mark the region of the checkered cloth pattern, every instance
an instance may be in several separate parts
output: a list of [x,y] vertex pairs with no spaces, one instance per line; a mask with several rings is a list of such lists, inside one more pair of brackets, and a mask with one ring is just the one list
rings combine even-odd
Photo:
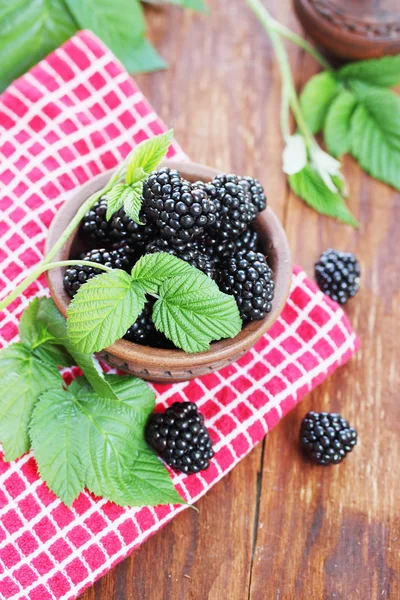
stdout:
[[[47,229],[56,211],[71,191],[102,171],[116,166],[138,142],[166,129],[133,81],[106,47],[89,32],[81,32],[13,84],[0,98],[0,181],[2,185],[1,202],[0,295],[8,294],[42,256]],[[302,270],[295,268],[290,297],[282,314],[271,330],[238,362],[200,379],[173,385],[155,385],[158,405],[164,407],[181,400],[196,401],[204,415],[215,444],[216,456],[208,470],[196,476],[173,475],[174,483],[188,501],[195,502],[239,462],[297,402],[351,356],[359,343],[342,310],[319,291]],[[84,492],[75,502],[72,509],[65,507],[39,478],[32,453],[8,465],[0,459],[0,598],[18,600],[65,600],[74,598],[183,509],[174,505],[151,508],[122,508]],[[3,313],[0,323],[0,338],[3,346],[16,339],[19,316],[33,296],[47,294],[46,282],[42,277]],[[178,145],[174,142],[169,155],[186,159]]]

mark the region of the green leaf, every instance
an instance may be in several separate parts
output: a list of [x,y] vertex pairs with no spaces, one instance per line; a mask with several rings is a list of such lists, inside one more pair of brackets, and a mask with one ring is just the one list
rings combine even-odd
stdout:
[[74,297],[67,310],[67,330],[69,339],[78,351],[88,354],[100,351],[122,337],[128,329],[136,320],[146,301],[145,294],[141,286],[136,284],[126,272],[118,269],[113,270],[96,276],[82,286]]
[[106,195],[105,197],[107,201],[107,206],[106,219],[109,220],[112,218],[113,214],[122,208],[124,202],[123,195],[126,188],[126,184],[122,183],[116,183],[112,188]]
[[207,7],[203,0],[143,0],[146,2],[152,4],[162,4],[160,5],[169,4],[179,6],[202,12],[207,12]]
[[132,279],[141,284],[146,292],[156,294],[163,282],[170,278],[179,275],[194,273],[195,269],[186,262],[176,257],[169,254],[160,252],[160,253],[147,254],[138,260],[132,270]]
[[357,101],[353,94],[347,90],[343,89],[331,104],[324,125],[324,140],[330,154],[337,157],[349,151],[351,144],[350,125],[351,117],[357,104]]
[[65,0],[68,6],[81,28],[92,30],[112,51],[123,64],[129,72],[147,71],[162,68],[166,65],[145,38],[145,23],[142,8],[139,1],[135,0],[89,0]]
[[140,506],[174,502],[182,503],[182,499],[176,491],[164,466],[144,444],[143,435],[143,425],[154,405],[147,392],[145,401],[134,397],[140,387],[132,377],[133,387],[130,392],[127,377],[120,384],[110,378],[111,384],[118,388],[124,399],[117,401],[100,399],[88,387],[82,377],[78,378],[65,390],[49,392],[41,397],[32,421],[31,432],[35,454],[41,475],[50,487],[69,506],[85,485],[94,493],[122,505]]
[[329,108],[332,102],[340,91],[341,87],[332,73],[325,71],[313,77],[308,81],[300,96],[300,103],[303,110],[304,116],[313,133],[317,133],[322,127]]
[[42,394],[34,409],[30,427],[30,434],[35,457],[41,477],[45,480],[48,486],[66,505],[70,506],[74,500],[84,488],[86,466],[82,458],[82,442],[88,437],[88,420],[80,418],[79,407],[72,394],[62,389],[55,389]]
[[300,197],[310,206],[319,213],[335,218],[345,223],[356,227],[359,225],[348,209],[342,196],[338,193],[334,193],[328,189],[319,175],[309,164],[302,171],[288,177],[290,186],[296,195]]
[[133,167],[132,163],[130,163],[127,168],[126,178],[126,182],[131,185],[132,184],[139,182],[143,182],[146,178],[146,173],[143,168],[140,167],[136,168],[131,168]]
[[112,399],[117,399],[116,395],[109,383],[105,380],[103,372],[98,362],[92,355],[79,352],[72,344],[69,339],[67,333],[67,324],[65,319],[58,310],[53,301],[49,298],[42,298],[40,301],[40,306],[37,317],[39,321],[42,321],[51,334],[63,345],[68,353],[72,358],[72,364],[78,365],[82,370],[85,376],[95,391],[100,397]]
[[[144,176],[141,180],[136,181],[131,184],[118,183],[106,194],[107,204],[107,211],[106,216],[107,220],[110,220],[115,212],[123,208],[130,218],[139,224],[144,224],[140,222],[139,215],[142,203],[142,196]],[[139,171],[138,168],[135,172]]]
[[19,330],[21,341],[34,352],[34,354],[44,362],[47,362],[55,366],[71,366],[73,363],[69,354],[60,344],[59,339],[54,336],[49,330],[46,324],[38,318],[40,308],[47,299],[41,298],[35,298],[25,310],[21,318],[19,326]]
[[114,390],[118,399],[134,410],[138,417],[138,422],[143,423],[147,420],[148,416],[154,411],[155,405],[155,395],[154,391],[146,382],[141,379],[130,376],[106,375],[105,378],[107,382]]
[[173,138],[173,131],[172,129],[164,133],[150,138],[140,143],[135,150],[131,161],[128,167],[128,172],[131,173],[140,167],[146,173],[148,174],[157,167],[159,163],[163,160],[167,153],[169,147]]
[[211,341],[234,336],[240,332],[242,324],[237,306],[234,297],[221,293],[214,281],[195,269],[193,273],[173,277],[164,281],[159,290],[160,298],[155,304],[153,310],[153,318],[156,328],[161,331],[178,347],[189,353],[199,352],[208,350]]
[[0,0],[0,29],[1,33],[0,56],[0,91],[7,87],[13,80],[21,75],[37,62],[72,36],[77,31],[77,26],[63,0],[52,0],[50,8],[48,0],[19,0],[15,1],[5,0]]
[[388,90],[371,90],[359,96],[361,103],[356,109],[351,120],[351,151],[353,155],[359,162],[362,168],[374,177],[387,183],[400,190],[400,100],[395,94]]
[[339,69],[338,76],[344,79],[356,79],[370,84],[375,86],[386,87],[391,87],[400,83],[400,54],[393,56],[387,56],[380,58],[361,61],[348,64]]
[[62,379],[56,366],[49,365],[43,362],[27,347],[21,343],[15,343],[0,351],[0,387],[1,391],[0,412],[0,438],[2,442],[5,455],[5,460],[10,461],[16,459],[29,450],[30,446],[28,427],[35,403],[42,393],[51,388],[60,388],[62,384]]

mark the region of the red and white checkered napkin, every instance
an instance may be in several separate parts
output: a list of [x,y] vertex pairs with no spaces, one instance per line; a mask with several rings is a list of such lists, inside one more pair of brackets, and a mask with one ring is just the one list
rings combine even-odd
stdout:
[[[163,130],[164,126],[129,76],[109,51],[89,32],[81,32],[12,85],[0,98],[0,122],[2,129],[0,144],[1,219],[0,223],[1,297],[8,293],[41,257],[48,227],[57,209],[70,191],[100,172],[117,165],[137,142]],[[178,400],[196,401],[205,415],[215,445],[216,455],[209,469],[201,474],[189,476],[174,475],[174,483],[188,500],[195,501],[228,472],[305,395],[352,355],[359,343],[342,310],[321,293],[300,269],[293,273],[292,292],[282,315],[267,335],[237,363],[195,381],[171,385],[156,385],[157,402],[164,406]],[[29,454],[9,465],[0,460],[0,597],[8,599],[57,600],[74,598],[182,509],[171,506],[155,508],[123,509],[83,492],[69,510],[50,492],[38,476],[34,458]],[[32,296],[48,293],[43,277],[4,313],[0,322],[0,335],[3,345],[16,339],[19,315]],[[170,154],[185,158],[178,145],[173,144]]]

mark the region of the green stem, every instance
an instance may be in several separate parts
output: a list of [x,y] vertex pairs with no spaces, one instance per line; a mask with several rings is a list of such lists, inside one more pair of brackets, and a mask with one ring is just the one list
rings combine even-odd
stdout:
[[56,266],[70,266],[70,264],[81,264],[88,263],[88,266],[92,266],[104,270],[108,270],[108,268],[98,264],[87,261],[64,261],[50,264],[51,262],[78,226],[88,210],[92,207],[99,198],[109,192],[116,182],[122,178],[126,173],[127,167],[131,160],[136,149],[133,149],[127,157],[120,168],[113,173],[108,182],[102,189],[93,194],[82,204],[77,212],[58,240],[40,263],[13,291],[0,302],[0,311],[5,308],[22,293],[45,271]]
[[[296,120],[299,129],[305,140],[308,147],[314,144],[314,139],[303,115],[296,91],[289,61],[285,48],[275,26],[275,21],[263,5],[260,0],[246,0],[248,5],[255,13],[260,22],[270,37],[279,65],[283,82],[283,103],[288,101]],[[284,137],[287,135],[286,130],[286,125],[283,123],[282,132]]]
[[326,70],[332,71],[333,70],[329,62],[325,59],[323,55],[318,52],[309,42],[282,24],[271,17],[271,21],[276,31],[281,35],[303,49],[307,52]]
[[30,273],[28,277],[24,280],[7,296],[0,302],[0,311],[4,310],[8,305],[12,302],[43,273],[53,268],[73,266],[80,265],[92,267],[104,271],[111,271],[111,268],[96,262],[81,260],[68,260],[64,261],[59,261],[52,263],[45,263],[43,261]]

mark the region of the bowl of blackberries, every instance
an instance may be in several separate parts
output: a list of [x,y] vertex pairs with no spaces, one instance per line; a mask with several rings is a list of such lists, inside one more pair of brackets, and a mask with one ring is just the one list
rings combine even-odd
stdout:
[[[100,352],[99,357],[112,366],[145,379],[162,382],[183,381],[221,369],[245,354],[273,324],[282,310],[289,294],[291,279],[291,259],[286,235],[277,217],[268,204],[264,189],[258,181],[251,177],[223,173],[203,165],[165,160],[144,180],[139,224],[131,219],[122,207],[107,218],[108,197],[100,197],[84,215],[79,225],[55,257],[57,261],[79,259],[130,272],[134,264],[145,254],[166,253],[185,261],[212,279],[223,293],[235,297],[243,327],[235,337],[212,342],[208,351],[196,353],[188,353],[176,347],[154,324],[152,317],[153,298],[149,298],[143,310],[122,338]],[[65,315],[69,304],[81,287],[101,272],[92,266],[74,266],[52,269],[47,275],[51,294],[60,311]],[[45,250],[50,250],[89,196],[102,188],[110,177],[110,173],[104,173],[93,178],[66,201],[52,222]]]

